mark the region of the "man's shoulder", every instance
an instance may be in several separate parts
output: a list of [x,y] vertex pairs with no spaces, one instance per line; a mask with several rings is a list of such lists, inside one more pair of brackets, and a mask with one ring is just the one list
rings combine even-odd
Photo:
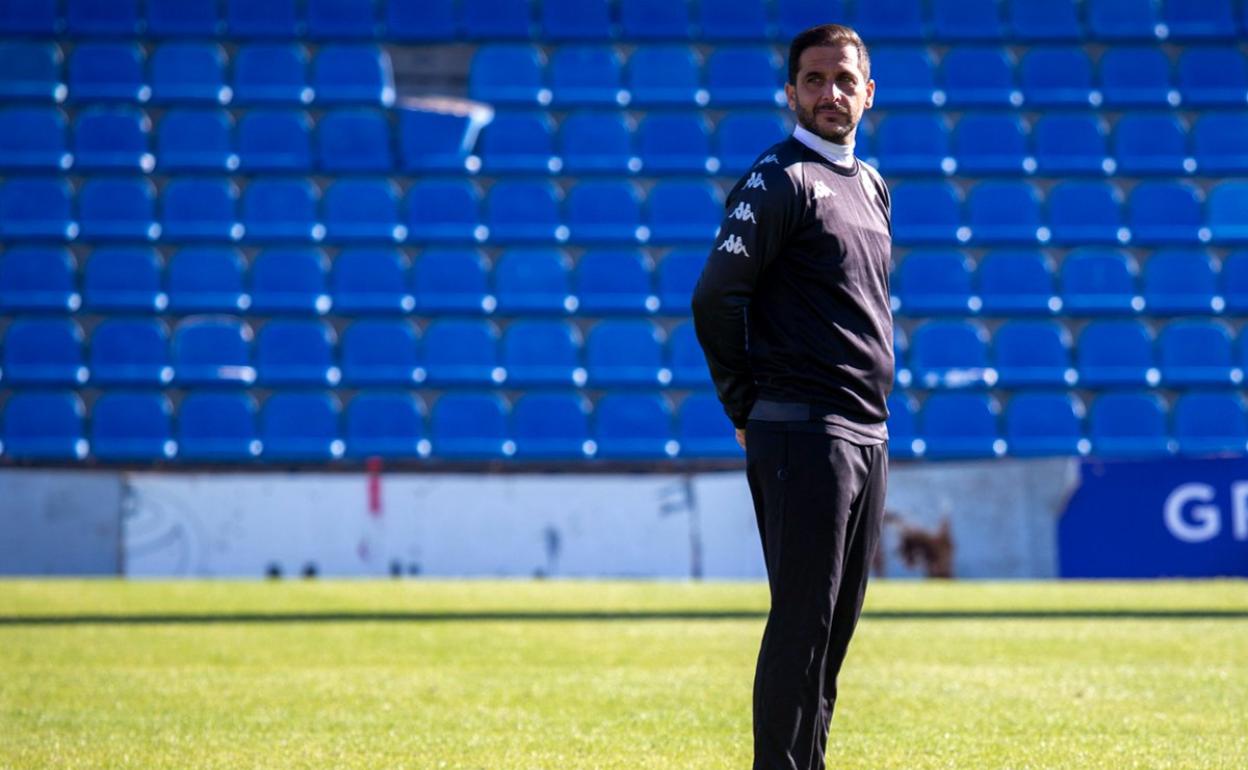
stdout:
[[786,169],[804,160],[804,146],[791,136],[769,147],[758,155],[748,170],[743,176],[748,178],[750,174],[773,168]]
[[866,174],[866,178],[878,189],[881,194],[887,196],[888,192],[887,186],[881,174],[872,166],[863,161],[859,160],[858,165],[861,172]]

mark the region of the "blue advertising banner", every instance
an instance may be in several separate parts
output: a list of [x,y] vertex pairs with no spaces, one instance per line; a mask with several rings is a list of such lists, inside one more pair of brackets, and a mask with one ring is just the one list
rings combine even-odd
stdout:
[[1058,527],[1059,575],[1068,578],[1128,578],[1248,576],[1248,457],[1189,460],[1133,461],[1084,461],[1081,466],[1081,483],[1069,501]]

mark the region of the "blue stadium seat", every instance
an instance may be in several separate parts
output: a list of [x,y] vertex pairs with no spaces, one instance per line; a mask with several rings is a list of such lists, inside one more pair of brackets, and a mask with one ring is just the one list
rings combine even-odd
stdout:
[[1000,41],[1004,36],[1001,3],[996,0],[931,0],[933,38],[945,41]]
[[263,458],[267,460],[326,461],[341,458],[345,451],[345,444],[341,438],[341,407],[337,398],[332,394],[312,392],[282,392],[271,395],[266,401],[260,414],[260,434]]
[[1061,268],[1062,303],[1065,311],[1075,315],[1129,314],[1141,312],[1145,307],[1143,298],[1137,288],[1138,266],[1134,258],[1117,249],[1093,247],[1080,247],[1075,249],[1063,260]]
[[978,290],[982,303],[982,310],[985,314],[1006,316],[1047,315],[1060,311],[1062,306],[1055,283],[1055,267],[1047,255],[1035,250],[993,250],[981,258],[976,275]]
[[240,158],[234,150],[234,122],[226,111],[213,109],[180,108],[167,111],[162,119],[156,132],[157,146],[156,161],[161,171],[182,172],[193,171],[233,172],[239,168]]
[[963,116],[956,126],[953,137],[954,155],[959,173],[972,175],[987,174],[1008,174],[1016,176],[1035,172],[1035,161],[1028,148],[1028,135],[1023,123],[1017,116],[1008,114],[969,114]]
[[[63,31],[63,18],[60,12],[61,3],[57,0],[5,0],[0,7],[0,35],[9,36],[37,36],[50,37]],[[1,66],[0,72],[6,71]]]
[[949,106],[1019,107],[1023,102],[1023,95],[1016,82],[1013,61],[1004,49],[993,47],[984,48],[964,46],[953,49],[945,55],[941,65],[943,89]]
[[590,315],[635,314],[642,315],[655,312],[659,309],[659,298],[654,294],[653,277],[654,266],[649,257],[638,250],[591,250],[584,253],[578,261],[575,273],[575,294],[578,299],[578,311]]
[[499,395],[472,393],[448,393],[439,398],[432,410],[431,427],[433,456],[442,459],[500,460],[508,458],[515,454],[516,448],[508,427],[509,409],[507,404]]
[[376,36],[380,27],[378,17],[379,3],[373,0],[306,0],[307,36],[313,39],[329,40],[342,39],[370,39]]
[[59,109],[48,107],[13,107],[0,108],[0,124],[6,126],[6,132],[0,136],[0,169],[55,172],[69,169],[73,164],[73,155],[69,152],[67,144],[67,126],[65,116]]
[[1032,134],[1038,173],[1045,175],[1059,176],[1072,175],[1087,175],[1102,176],[1116,169],[1116,162],[1109,157],[1108,142],[1108,132],[1100,118],[1094,115],[1073,115],[1055,114],[1041,116],[1035,123]]
[[343,249],[333,261],[331,284],[334,310],[343,314],[408,314],[415,308],[415,299],[408,291],[406,257],[395,248],[349,247]]
[[220,46],[212,43],[185,42],[159,44],[150,60],[152,101],[156,103],[192,102],[224,105],[230,103],[233,95],[232,90],[225,82],[226,57]]
[[503,384],[507,376],[499,354],[499,333],[497,327],[488,320],[435,319],[425,330],[425,363],[429,384],[436,386],[480,385],[487,386]]
[[593,456],[597,449],[590,437],[589,422],[590,404],[583,395],[568,393],[527,393],[518,399],[512,412],[512,429],[517,457],[524,459],[585,459]]
[[1085,9],[1090,37],[1113,41],[1126,40],[1136,40],[1151,41],[1160,37],[1158,27],[1160,20],[1156,3],[1151,0],[1088,0]]
[[227,27],[231,37],[248,38],[294,38],[303,32],[303,24],[297,13],[296,0],[226,0],[226,10]]
[[716,108],[750,106],[762,108],[785,105],[783,87],[782,62],[771,48],[760,46],[737,46],[725,45],[716,48],[706,62],[706,80],[711,106]]
[[1153,315],[1207,315],[1221,313],[1226,304],[1218,292],[1217,267],[1209,255],[1202,249],[1162,249],[1153,253],[1145,264],[1143,294],[1148,312]]
[[74,135],[74,162],[79,169],[95,171],[105,170],[144,173],[154,170],[155,160],[149,149],[150,120],[140,111],[126,107],[98,107],[82,110],[76,117]]
[[708,41],[743,40],[754,41],[774,35],[774,27],[769,17],[769,3],[764,0],[738,0],[737,2],[720,4],[704,3],[699,5],[698,21],[702,39]]
[[1232,46],[1189,47],[1181,52],[1178,64],[1178,85],[1183,104],[1195,108],[1225,108],[1242,107],[1248,100],[1248,57]]
[[566,220],[568,224],[570,242],[583,245],[602,243],[644,243],[648,238],[648,232],[641,226],[641,200],[636,188],[628,181],[581,181],[572,188],[565,202]]
[[237,249],[226,247],[188,247],[180,250],[169,260],[167,282],[170,310],[178,314],[201,313],[237,313],[246,311],[252,302],[245,286],[245,261]]
[[696,336],[695,329],[691,321],[685,321],[672,328],[668,336],[666,362],[672,374],[672,385],[676,387],[700,389],[713,388],[704,354]]
[[594,438],[597,448],[597,457],[607,459],[640,460],[656,460],[674,457],[680,452],[679,443],[673,438],[671,406],[665,397],[657,394],[612,392],[599,399],[594,414]]
[[677,438],[681,458],[740,458],[745,454],[735,440],[733,427],[716,396],[712,393],[699,392],[690,394],[680,405],[677,420]]
[[155,220],[155,191],[151,182],[146,179],[99,177],[87,178],[79,190],[77,202],[82,236],[88,240],[155,240],[160,237],[161,227]]
[[556,173],[563,168],[563,160],[556,155],[554,137],[555,130],[553,122],[546,112],[522,113],[498,113],[494,119],[482,132],[478,150],[483,171],[489,174],[523,173],[528,174]]
[[403,319],[362,319],[353,320],[343,333],[341,345],[341,370],[344,383],[353,387],[379,385],[391,385],[399,387],[412,387],[425,381],[426,373],[422,364],[417,334],[411,322]]
[[980,299],[975,295],[972,286],[973,263],[963,252],[951,249],[923,250],[917,248],[901,259],[892,292],[901,300],[898,312],[913,316],[940,315],[950,314],[963,315],[976,313],[981,307]]
[[79,225],[72,218],[69,184],[62,178],[11,178],[0,184],[0,234],[7,239],[37,238],[61,240],[73,240],[79,234]]
[[638,48],[629,59],[626,71],[626,84],[631,96],[630,106],[641,108],[667,106],[694,107],[707,106],[710,96],[703,84],[701,64],[694,50],[685,45],[649,45]]
[[552,98],[551,104],[557,108],[586,106],[606,108],[618,108],[628,105],[630,96],[623,86],[622,64],[619,56],[610,45],[567,45],[557,49],[550,60],[549,73]]
[[138,8],[139,4],[138,0],[67,0],[66,7],[67,30],[71,35],[89,37],[101,36],[124,37],[135,37],[140,33],[141,25]]
[[260,178],[250,181],[244,193],[242,204],[243,223],[248,241],[274,241],[317,242],[324,238],[325,228],[318,218],[319,193],[307,179],[280,179]]
[[138,386],[161,387],[170,384],[174,378],[167,326],[163,322],[151,319],[107,318],[95,328],[90,341],[89,365],[93,384],[103,386]]
[[473,57],[469,74],[469,96],[473,99],[499,105],[509,105],[529,107],[545,107],[551,104],[552,92],[546,83],[544,57],[537,47],[525,44],[486,43],[479,47]]
[[577,308],[577,301],[571,290],[572,263],[568,256],[558,249],[548,248],[512,248],[502,253],[495,263],[493,274],[498,310],[504,313],[520,315],[561,314],[574,312]]
[[578,40],[605,40],[614,36],[615,31],[611,11],[612,4],[607,0],[545,0],[540,5],[540,17],[541,35],[543,39],[555,41]]
[[1168,243],[1191,244],[1206,242],[1211,238],[1211,233],[1205,226],[1203,210],[1203,195],[1193,184],[1177,181],[1154,181],[1140,183],[1133,189],[1128,202],[1128,223],[1133,244],[1146,245]]
[[431,444],[426,435],[424,407],[422,403],[408,392],[361,392],[350,401],[345,414],[345,456],[360,458],[378,456],[388,458],[425,458],[431,453]]
[[848,19],[847,7],[848,3],[843,0],[777,0],[776,5],[777,25],[776,36],[778,40],[788,41],[804,30],[830,21],[843,22]]
[[920,458],[925,452],[925,442],[919,437],[918,422],[918,405],[913,397],[898,389],[889,395],[887,402],[889,413],[887,424],[889,435],[889,458]]
[[1151,392],[1114,392],[1098,396],[1090,409],[1089,432],[1093,451],[1097,457],[1161,457],[1173,454],[1174,446],[1168,435],[1166,409],[1160,396]]
[[1109,182],[1089,181],[1063,181],[1051,188],[1048,195],[1049,225],[1053,242],[1060,244],[1110,244],[1125,243],[1129,241],[1129,232],[1125,227],[1122,209],[1122,196],[1119,190]]
[[968,220],[971,240],[977,244],[1030,244],[1045,243],[1051,238],[1049,229],[1043,224],[1039,196],[1034,186],[1027,182],[1019,180],[979,182],[971,191],[967,202]]
[[550,181],[524,180],[502,180],[493,185],[486,200],[484,221],[488,229],[490,241],[499,243],[516,242],[562,242],[567,240],[568,228],[561,221],[559,189]]
[[898,390],[909,387],[913,380],[913,374],[908,367],[909,357],[909,339],[903,327],[896,323],[893,328],[893,339],[892,343],[894,358],[894,387]]
[[185,38],[210,39],[219,36],[224,30],[224,20],[220,13],[220,3],[215,0],[146,0],[146,30],[149,35],[158,38]]
[[82,298],[76,287],[77,280],[75,263],[65,247],[27,244],[8,245],[0,255],[0,312],[7,315],[30,312],[52,312],[62,314],[76,312],[81,306]]
[[390,129],[383,112],[372,109],[346,109],[328,113],[319,123],[317,129],[317,161],[320,169],[333,173],[388,172],[394,168],[394,155],[391,148]]
[[896,41],[920,41],[927,37],[929,24],[924,11],[924,6],[911,0],[879,0],[875,2],[856,4],[855,11],[851,26],[859,32],[865,40]]
[[257,407],[254,399],[249,393],[207,392],[191,392],[182,401],[178,408],[177,421],[178,458],[183,461],[248,461],[256,458],[261,454],[262,445],[257,432]]
[[161,203],[161,235],[163,239],[175,241],[237,241],[242,238],[243,228],[237,214],[238,188],[230,179],[208,179],[182,177],[173,179],[164,187]]
[[648,41],[666,39],[687,40],[693,37],[693,28],[689,4],[665,2],[665,0],[620,0],[619,9],[623,39]]
[[477,187],[470,181],[462,179],[421,179],[409,188],[404,208],[407,233],[411,240],[419,242],[450,243],[471,243],[485,241],[489,230],[481,223],[480,211],[480,194]]
[[889,83],[888,87],[879,89],[875,97],[874,105],[885,110],[900,107],[942,107],[947,99],[945,91],[938,86],[936,80],[936,66],[928,50],[924,47],[898,47],[880,46],[871,51],[872,78],[879,83]]
[[660,306],[664,314],[683,315],[690,306],[693,291],[706,260],[706,254],[701,249],[676,249],[664,256],[658,266],[657,277]]
[[583,342],[580,332],[572,324],[559,320],[522,319],[511,323],[502,339],[502,363],[506,370],[508,383],[524,389],[539,386],[584,386],[587,374],[579,359]]
[[1089,454],[1091,443],[1084,437],[1083,422],[1087,412],[1083,404],[1075,395],[1064,392],[1023,392],[1013,396],[1008,403],[1005,414],[1005,435],[1010,455],[1022,457],[1051,456],[1077,456]]
[[919,415],[920,434],[924,442],[925,456],[932,459],[953,458],[988,458],[1004,456],[1008,447],[1007,442],[999,435],[1000,405],[995,399],[985,394],[971,393],[934,393],[927,398]]
[[973,388],[994,386],[998,374],[990,366],[988,355],[989,334],[983,326],[975,322],[960,320],[930,320],[920,324],[913,332],[909,355],[909,366],[918,385],[927,388]]
[[327,241],[367,241],[402,242],[407,236],[407,227],[399,223],[398,187],[390,179],[355,179],[345,178],[334,182],[328,187],[323,200],[324,219]]
[[710,128],[706,120],[699,115],[678,113],[671,114],[651,113],[640,123],[637,140],[643,170],[650,175],[715,173],[719,168],[719,161],[711,155],[710,140]]
[[412,291],[416,301],[416,311],[429,315],[454,314],[488,314],[496,308],[498,302],[489,289],[488,275],[489,267],[485,259],[477,250],[456,248],[429,248],[424,251],[415,263],[412,273]]
[[668,179],[659,181],[652,187],[646,204],[647,214],[646,220],[650,235],[650,242],[654,244],[672,244],[692,241],[702,246],[713,238],[723,216],[723,198],[717,187],[706,182],[701,182]]
[[1239,175],[1248,174],[1248,115],[1233,113],[1209,113],[1200,116],[1194,126],[1192,137],[1196,164],[1202,174],[1220,175]]
[[328,44],[320,48],[312,64],[311,76],[315,99],[318,104],[358,103],[392,107],[395,98],[394,80],[388,53],[377,45],[369,44]]
[[311,138],[311,123],[306,113],[299,111],[251,109],[240,120],[238,131],[238,150],[240,170],[248,173],[278,171],[306,172],[312,168]]
[[1084,35],[1080,18],[1080,0],[1011,0],[1007,5],[1007,26],[1013,39],[1031,42],[1078,42]]
[[150,99],[151,91],[145,80],[143,55],[136,43],[97,43],[85,42],[76,46],[69,59],[68,70],[69,99],[79,102],[97,102],[108,101],[145,102]]
[[480,170],[480,158],[469,153],[483,123],[483,118],[470,112],[466,115],[442,112],[415,107],[398,111],[398,139],[400,163],[404,170],[421,174],[427,173],[472,174]]
[[1170,40],[1200,42],[1212,39],[1236,39],[1237,33],[1232,0],[1170,0],[1163,4],[1163,18]]
[[1113,108],[1130,107],[1156,107],[1163,108],[1179,106],[1180,94],[1173,86],[1172,65],[1161,49],[1156,47],[1120,47],[1107,50],[1100,60],[1100,83],[1105,106]]
[[1025,102],[1030,107],[1099,107],[1103,97],[1094,84],[1092,62],[1079,46],[1032,47],[1021,59],[1019,76]]
[[284,104],[291,105],[310,104],[315,95],[308,78],[308,55],[301,45],[287,43],[245,43],[239,47],[233,58],[233,70],[232,91],[234,104]]
[[256,373],[252,363],[252,329],[247,323],[239,319],[220,316],[193,316],[183,320],[174,332],[172,347],[175,381],[180,386],[249,386],[255,383]]
[[603,173],[624,174],[641,170],[641,162],[634,150],[631,124],[624,114],[611,112],[587,112],[573,114],[564,119],[559,131],[559,152],[563,170],[577,174]]
[[3,446],[6,456],[17,459],[56,460],[81,460],[86,458],[89,448],[83,426],[85,410],[81,398],[75,392],[38,391],[12,394],[5,403],[3,425]]
[[1116,125],[1114,132],[1114,148],[1118,171],[1130,175],[1162,174],[1172,176],[1190,173],[1196,169],[1196,165],[1189,152],[1186,131],[1177,118],[1168,114],[1132,113],[1123,116]]
[[1073,345],[1070,333],[1059,321],[1010,319],[1000,326],[993,336],[993,365],[998,374],[999,384],[1006,388],[1047,387],[1068,387],[1077,384],[1077,373],[1072,364],[1071,350]]
[[68,94],[62,73],[63,55],[55,44],[30,41],[0,42],[0,100],[32,100],[54,102],[63,102]]
[[177,446],[172,433],[172,406],[167,396],[162,393],[144,392],[106,392],[97,399],[92,407],[90,449],[96,459],[104,461],[143,461],[148,462],[172,459],[177,454]]
[[85,304],[88,309],[98,312],[161,312],[167,308],[168,298],[163,289],[162,267],[157,253],[150,247],[105,246],[94,249],[86,262],[82,279]]
[[1147,325],[1135,320],[1097,320],[1088,324],[1079,335],[1076,350],[1076,355],[1080,384],[1092,387],[1156,386],[1160,381],[1160,373],[1156,366],[1153,334]]
[[66,318],[19,317],[9,324],[4,336],[3,357],[3,371],[6,385],[14,387],[60,385],[72,386],[86,384],[90,373],[84,363],[82,330],[76,322]]
[[1240,181],[1224,181],[1214,186],[1209,196],[1207,219],[1212,240],[1217,243],[1248,243],[1248,219],[1245,219],[1245,213],[1248,209],[1248,182]]
[[454,42],[461,27],[459,4],[456,0],[390,0],[385,4],[386,18],[385,38],[403,42]]
[[1170,322],[1162,330],[1158,338],[1159,357],[1162,383],[1168,387],[1180,388],[1203,385],[1218,386],[1239,386],[1243,380],[1243,371],[1234,360],[1232,337],[1227,327],[1222,323],[1210,320],[1183,319]]
[[329,311],[332,304],[327,285],[328,261],[323,253],[313,249],[301,248],[272,247],[261,251],[253,260],[250,276],[251,310],[264,315],[321,315]]
[[1230,313],[1241,314],[1248,312],[1248,250],[1238,250],[1227,255],[1222,261],[1221,280],[1221,293],[1224,298],[1226,311]]
[[894,238],[901,243],[956,243],[968,241],[971,233],[962,227],[961,202],[958,190],[952,184],[942,181],[909,181],[897,185],[892,192],[892,222]]
[[1233,454],[1241,455],[1248,451],[1248,416],[1242,395],[1237,392],[1189,392],[1181,395],[1176,399],[1171,413],[1173,426],[1173,433],[1179,453],[1184,455]]
[[753,165],[766,148],[784,139],[790,132],[784,121],[773,111],[758,112],[743,112],[726,115],[715,127],[712,154],[719,160],[721,173],[740,174]]
[[664,340],[660,329],[648,320],[634,319],[609,319],[601,321],[590,330],[585,347],[585,358],[589,385],[596,388],[662,386],[670,384],[672,372],[664,365],[663,356]]
[[940,113],[928,112],[894,112],[879,123],[875,133],[879,167],[882,173],[907,175],[916,174],[951,174],[957,169],[952,154],[949,133],[945,119]]
[[532,11],[534,4],[527,2],[514,2],[510,0],[461,0],[461,16],[464,26],[465,36],[471,40],[494,41],[492,40],[526,39],[532,37],[535,31]]
[[276,319],[268,321],[261,329],[256,340],[255,357],[258,384],[265,387],[302,386],[336,386],[342,378],[342,372],[335,362],[335,348],[337,344],[337,336],[332,327],[320,320],[298,319]]

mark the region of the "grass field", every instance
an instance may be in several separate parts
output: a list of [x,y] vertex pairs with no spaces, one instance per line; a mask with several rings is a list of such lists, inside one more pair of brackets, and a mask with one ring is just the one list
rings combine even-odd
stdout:
[[[759,584],[451,582],[148,583],[0,580],[0,768],[178,768],[317,768],[391,768],[477,770],[749,770],[750,679],[765,611],[765,588]],[[1239,770],[1248,767],[1248,582],[1093,584],[877,583],[846,664],[829,752],[829,767],[862,770],[988,769]]]

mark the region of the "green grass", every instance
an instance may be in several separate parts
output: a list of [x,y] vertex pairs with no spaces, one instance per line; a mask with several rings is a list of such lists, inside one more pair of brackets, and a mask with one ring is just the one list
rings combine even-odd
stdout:
[[[0,768],[240,768],[392,768],[476,770],[748,770],[750,686],[767,598],[759,584],[528,582],[226,582],[0,581]],[[876,582],[846,663],[828,757],[829,767],[877,770],[1070,768],[1074,770],[1240,770],[1248,766],[1248,582],[1096,584]]]

